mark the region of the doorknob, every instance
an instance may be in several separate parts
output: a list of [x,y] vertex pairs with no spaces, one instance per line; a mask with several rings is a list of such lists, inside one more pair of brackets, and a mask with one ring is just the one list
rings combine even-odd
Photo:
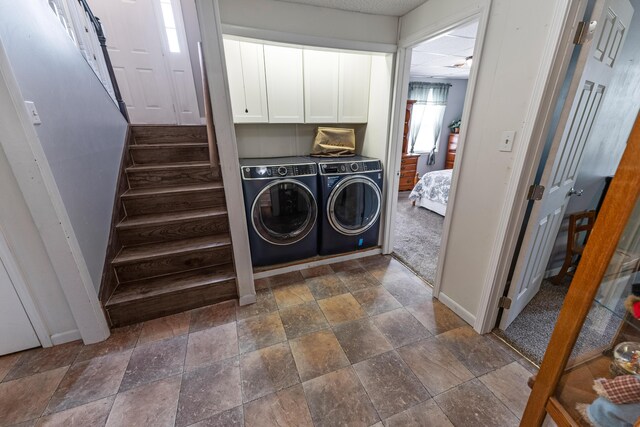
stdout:
[[584,191],[583,189],[577,190],[576,190],[572,187],[569,191],[567,196],[569,197],[574,195],[578,196],[582,196],[582,195]]

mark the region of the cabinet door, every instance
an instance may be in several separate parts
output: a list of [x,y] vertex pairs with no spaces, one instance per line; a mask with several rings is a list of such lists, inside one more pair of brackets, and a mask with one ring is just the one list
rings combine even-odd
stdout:
[[304,123],[304,102],[302,49],[265,45],[264,50],[269,118],[269,123]]
[[305,49],[303,53],[304,57],[304,87],[305,109],[305,122],[310,123],[336,123],[338,119],[339,53],[322,51],[307,50]]
[[339,78],[339,92],[338,115],[338,122],[343,123],[366,123],[368,118],[371,66],[371,56],[363,54],[340,53]]
[[226,39],[224,41],[225,54],[233,114],[235,123],[261,123],[268,122],[267,96],[266,90],[263,45]]

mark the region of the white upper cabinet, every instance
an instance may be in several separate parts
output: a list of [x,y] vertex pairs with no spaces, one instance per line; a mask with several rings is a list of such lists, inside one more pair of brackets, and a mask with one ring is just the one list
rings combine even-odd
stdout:
[[339,76],[338,123],[366,123],[368,118],[370,85],[371,65],[371,56],[363,54],[340,53]]
[[267,45],[224,38],[224,46],[234,123],[366,123],[368,119],[371,66],[371,55]]
[[264,51],[268,104],[268,115],[270,123],[304,123],[305,119],[304,115],[303,64],[302,49],[277,46],[265,45]]
[[228,39],[224,39],[224,46],[234,123],[264,123],[269,122],[268,111],[263,44],[258,44]]
[[340,54],[336,52],[320,51],[304,49],[304,85],[305,119],[305,123],[336,123],[338,119],[339,62]]

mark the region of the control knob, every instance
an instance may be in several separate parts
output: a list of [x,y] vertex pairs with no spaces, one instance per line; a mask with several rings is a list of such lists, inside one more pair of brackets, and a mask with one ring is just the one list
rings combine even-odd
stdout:
[[281,176],[286,176],[287,174],[287,168],[284,166],[279,166],[277,169],[277,173]]
[[358,163],[355,162],[350,164],[350,169],[354,172],[358,171],[359,167]]

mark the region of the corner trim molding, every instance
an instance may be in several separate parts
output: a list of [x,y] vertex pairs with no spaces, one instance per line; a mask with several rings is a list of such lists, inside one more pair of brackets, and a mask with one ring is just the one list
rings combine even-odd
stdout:
[[475,316],[453,300],[449,297],[443,292],[440,292],[438,299],[449,308],[463,319],[467,323],[472,326],[475,324],[476,320],[476,316]]
[[68,331],[52,335],[51,338],[53,345],[58,345],[78,340],[82,339],[79,329],[74,329]]

